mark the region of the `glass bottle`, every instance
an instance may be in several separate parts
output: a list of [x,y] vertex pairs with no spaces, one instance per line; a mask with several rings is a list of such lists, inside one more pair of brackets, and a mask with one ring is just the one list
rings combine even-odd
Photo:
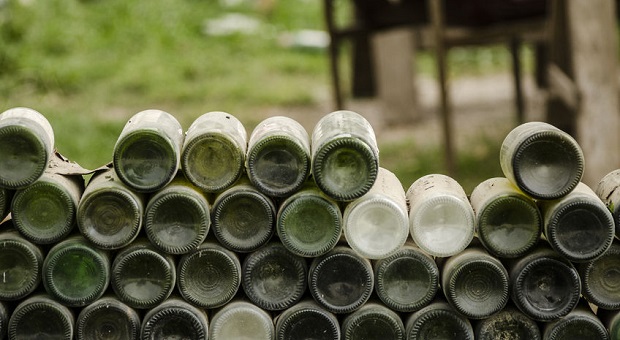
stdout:
[[353,111],[339,110],[323,116],[314,127],[311,138],[311,146],[312,172],[317,185],[329,196],[338,201],[351,201],[364,195],[372,186],[375,182],[379,166],[379,151],[374,131],[370,123],[361,115]]
[[317,304],[313,299],[304,300],[285,310],[274,319],[275,325],[276,340],[296,340],[303,339],[326,340],[341,340],[340,326],[337,317]]
[[209,330],[208,317],[204,311],[186,302],[179,298],[174,297],[166,300],[148,311],[145,315],[142,323],[141,332],[141,339],[147,340],[174,339],[207,339]]
[[573,264],[546,246],[542,245],[521,258],[511,261],[507,266],[511,283],[511,298],[514,304],[527,316],[537,321],[547,322],[564,316],[574,309],[579,301],[581,290],[581,286],[579,274]]
[[349,246],[363,256],[370,259],[378,259],[386,257],[393,253],[403,246],[409,235],[409,220],[405,192],[400,181],[395,174],[384,168],[379,168],[377,179],[369,191],[361,197],[348,204],[344,210],[343,217],[343,231]]
[[[275,331],[273,322],[269,314],[260,308],[250,302],[239,300],[233,300],[233,302],[227,304],[219,310],[212,316],[209,331],[208,339],[213,340],[254,339],[252,340],[273,340],[275,337]],[[243,327],[238,326],[243,324]]]
[[542,326],[543,339],[548,340],[610,340],[609,332],[602,323],[596,316],[585,301],[578,305],[575,309],[565,316],[547,323]]
[[4,188],[0,188],[0,222],[1,222],[7,217],[10,212],[10,207],[14,193],[14,192],[15,191]]
[[375,290],[380,300],[391,309],[401,312],[412,312],[418,310],[427,305],[433,300],[439,288],[440,273],[437,265],[431,257],[412,244],[407,244],[393,254],[385,258],[377,260],[374,264]]
[[79,202],[76,215],[77,225],[82,235],[97,247],[105,250],[119,249],[131,243],[137,236],[141,229],[143,220],[145,201],[144,195],[136,192],[120,181],[113,169],[109,169],[104,172],[92,176]]
[[573,262],[588,262],[600,257],[611,245],[614,238],[615,227],[613,217],[608,209],[590,188],[583,183],[579,183],[571,193],[557,200],[541,202],[541,209],[544,219],[544,235],[554,250],[564,257]]
[[0,271],[2,275],[0,282],[0,300],[7,301],[21,300],[35,291],[41,281],[41,270],[44,257],[42,250],[37,246],[23,238],[17,231],[3,229],[10,226],[10,222],[6,222],[2,224],[2,231],[0,234],[0,243],[2,246],[0,249]]
[[582,284],[582,295],[591,303],[602,309],[606,309],[613,310],[620,309],[620,243],[614,242],[610,248],[600,257],[595,260],[586,263],[582,263],[577,266],[580,276]]
[[440,174],[430,174],[422,177],[413,182],[406,193],[410,207],[409,214],[410,232],[413,239],[420,248],[432,256],[441,257],[447,257],[457,254],[466,248],[472,240],[474,235],[474,216],[473,209],[461,185],[451,177]]
[[74,335],[75,319],[73,312],[67,307],[46,295],[38,294],[29,297],[20,303],[13,311],[8,324],[8,339],[53,339],[72,340]]
[[15,107],[0,113],[0,187],[12,189],[19,189],[29,186],[42,176],[53,154],[54,148],[54,132],[48,120],[40,113],[32,109],[24,107]]
[[475,338],[481,340],[514,339],[541,340],[541,333],[538,324],[533,320],[528,317],[513,306],[509,306],[488,318],[478,321],[474,328]]
[[603,177],[594,189],[596,194],[608,208],[611,212],[614,218],[615,228],[615,237],[620,240],[620,189],[620,169],[617,169],[610,172]]
[[292,118],[281,116],[273,116],[265,119],[256,126],[250,135],[246,159],[246,169],[249,178],[259,191],[269,196],[276,197],[286,197],[299,190],[310,174],[310,142],[308,133],[303,126]]
[[542,218],[538,207],[532,198],[524,194],[507,179],[503,177],[494,177],[486,180],[477,185],[473,190],[470,197],[470,202],[475,214],[475,228],[478,239],[491,255],[501,258],[514,258],[522,256],[535,247],[540,237],[542,229]]
[[76,212],[79,201],[84,189],[83,179],[79,176],[67,176],[46,172],[34,183],[27,187],[16,192],[11,205],[12,216],[15,226],[25,238],[36,244],[53,244],[65,238],[72,230],[76,221]]
[[199,307],[209,309],[220,307],[230,301],[235,296],[241,283],[241,266],[237,254],[228,250],[214,242],[207,241],[191,252],[182,256],[178,262],[177,273],[177,287],[182,297],[187,301]]
[[312,260],[308,276],[308,288],[313,298],[322,306],[333,313],[339,314],[350,313],[358,309],[367,302],[372,292],[374,284],[374,277],[370,261],[360,256],[347,246],[338,246],[329,252]]
[[273,311],[286,309],[299,302],[306,290],[308,269],[305,258],[293,254],[289,251],[279,242],[272,242],[249,254],[244,260],[242,269],[243,277],[242,286],[247,297],[257,306],[268,311]]
[[477,247],[471,247],[445,260],[441,270],[441,286],[448,303],[457,311],[470,319],[484,319],[502,310],[508,302],[509,286],[508,272],[501,262],[481,248]]
[[11,314],[5,302],[0,301],[0,338],[5,340],[7,331],[9,319],[11,315]]
[[371,340],[404,340],[406,337],[404,325],[399,315],[385,306],[375,302],[368,302],[358,310],[346,316],[342,322],[341,331],[343,336],[342,340],[356,340],[360,339]]
[[596,314],[599,319],[603,324],[608,331],[611,339],[620,339],[620,310],[607,310],[598,308]]
[[213,204],[211,216],[213,233],[219,242],[228,249],[236,252],[243,253],[254,251],[269,241],[274,233],[275,229],[276,207],[272,199],[259,191],[252,185],[246,177],[242,177],[239,182],[223,192],[217,195]]
[[171,294],[176,282],[176,269],[174,260],[171,255],[158,251],[147,240],[139,239],[117,253],[112,265],[111,285],[117,297],[123,302],[133,308],[140,309],[150,309],[163,302]]
[[113,151],[113,166],[119,178],[128,186],[137,192],[152,192],[162,188],[174,178],[180,166],[180,156],[183,140],[183,132],[180,123],[170,114],[162,110],[149,109],[134,114],[127,122],[123,128],[115,144]]
[[428,340],[432,339],[443,340],[474,340],[474,335],[472,326],[469,320],[464,316],[455,311],[448,303],[440,299],[436,299],[427,306],[407,316],[405,324],[406,329],[407,339],[413,339]]
[[282,202],[278,210],[276,224],[276,231],[281,241],[288,250],[297,255],[305,257],[316,257],[326,253],[335,247],[342,234],[342,214],[337,202],[326,196],[313,182],[308,181],[305,187]]
[[500,151],[500,165],[505,176],[525,193],[536,199],[556,199],[566,195],[575,188],[582,178],[584,165],[584,159],[582,151],[577,142],[567,133],[550,124],[543,122],[527,122],[516,127],[508,133],[503,142]]
[[69,307],[80,307],[88,305],[103,295],[108,286],[110,279],[110,262],[107,252],[94,247],[81,236],[73,236],[58,243],[50,249],[43,263],[42,270],[43,285],[48,294],[58,301]]
[[148,238],[155,247],[169,254],[184,254],[198,247],[205,239],[210,227],[210,221],[209,204],[205,195],[182,176],[178,176],[175,180],[155,193],[149,199],[145,211],[145,229]]
[[84,307],[80,312],[76,321],[76,339],[82,339],[105,340],[135,340],[139,339],[141,321],[139,315],[135,310],[123,303],[113,296],[105,296]]

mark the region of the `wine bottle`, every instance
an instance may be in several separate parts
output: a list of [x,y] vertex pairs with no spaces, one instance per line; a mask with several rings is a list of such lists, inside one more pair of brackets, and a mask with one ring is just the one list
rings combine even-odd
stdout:
[[136,238],[141,229],[143,220],[145,201],[144,195],[136,192],[120,181],[113,169],[109,169],[99,174],[93,175],[88,184],[79,202],[76,214],[77,226],[83,236],[97,247],[105,250],[119,249],[128,245]]
[[273,242],[249,254],[243,262],[242,275],[243,279],[242,286],[246,295],[254,304],[263,309],[270,311],[284,310],[299,302],[306,290],[307,284],[307,267],[306,260],[302,257],[294,255],[278,242]]
[[73,236],[58,243],[49,250],[42,266],[42,281],[45,289],[49,295],[66,306],[73,307],[80,307],[85,306],[93,302],[103,295],[108,286],[110,278],[110,261],[107,252],[94,247],[81,236]]
[[432,302],[439,288],[439,279],[440,275],[438,267],[434,260],[416,246],[411,244],[406,244],[393,254],[385,258],[377,260],[374,265],[375,290],[380,300],[391,309],[401,312],[413,312],[422,308]]
[[596,315],[603,324],[608,331],[611,339],[620,339],[620,310],[606,310],[598,307]]
[[175,180],[152,195],[148,201],[145,211],[145,228],[147,236],[153,245],[160,250],[170,254],[184,254],[198,247],[205,239],[210,227],[210,221],[209,204],[204,194],[182,176],[178,176]]
[[219,307],[229,302],[236,295],[241,283],[241,266],[237,254],[224,248],[215,242],[207,241],[191,252],[182,256],[178,262],[177,275],[177,284],[179,292],[184,299],[192,304],[202,308],[211,309]]
[[308,288],[313,298],[323,307],[332,313],[341,314],[354,312],[367,302],[372,292],[374,284],[374,277],[370,261],[360,256],[347,246],[337,246],[329,252],[312,260],[308,276]]
[[513,306],[508,306],[501,311],[485,319],[478,321],[474,328],[475,338],[481,340],[513,339],[541,340],[541,333],[538,324],[533,320],[528,317]]
[[5,339],[7,331],[8,325],[9,320],[11,315],[10,312],[5,303],[0,301],[0,339]]
[[375,302],[369,302],[356,311],[345,317],[342,323],[341,329],[344,340],[356,340],[361,339],[374,340],[404,340],[406,337],[404,325],[399,315],[385,306]]
[[564,257],[573,262],[588,262],[600,257],[611,245],[614,238],[615,227],[613,217],[611,213],[591,189],[583,183],[579,183],[573,191],[560,199],[541,203],[541,208],[544,218],[544,235],[554,250]]
[[162,188],[172,180],[176,174],[180,165],[180,156],[183,140],[183,131],[179,122],[169,113],[159,110],[149,109],[134,114],[127,122],[123,128],[114,146],[113,153],[113,166],[119,178],[128,186],[137,192],[152,192]]
[[46,172],[34,183],[27,187],[16,192],[11,205],[12,216],[15,226],[25,238],[36,244],[53,244],[67,237],[74,228],[76,220],[76,212],[79,201],[84,189],[83,179],[79,176],[67,176]]
[[242,177],[239,182],[223,192],[217,195],[213,204],[211,216],[213,233],[219,242],[228,249],[240,253],[252,252],[265,244],[270,240],[275,231],[276,207],[272,199],[259,191],[252,185],[246,177]]
[[576,340],[609,340],[610,338],[608,331],[600,320],[596,316],[584,300],[575,309],[565,316],[556,320],[544,324],[542,333],[545,340],[573,339]]
[[178,298],[173,297],[168,299],[160,304],[149,310],[144,317],[141,329],[141,339],[148,340],[171,339],[207,339],[209,330],[208,319],[206,313],[202,310]]
[[472,326],[468,319],[456,311],[446,302],[440,299],[437,299],[425,307],[409,315],[406,319],[405,325],[406,329],[407,339],[413,339],[428,340],[432,339],[469,340],[474,340],[474,334]]
[[507,179],[503,177],[494,177],[486,180],[477,185],[473,190],[470,197],[470,201],[475,214],[475,228],[477,237],[488,252],[498,258],[514,258],[522,256],[535,247],[540,237],[542,229],[542,219],[540,211],[534,200],[530,197],[524,194]]
[[[2,231],[0,234],[0,243],[2,246],[0,249],[0,271],[2,275],[0,282],[0,300],[5,301],[10,301],[21,300],[34,292],[41,282],[41,269],[44,258],[42,250],[36,245],[23,238],[17,231],[3,229],[9,226],[10,222],[6,222],[2,224]],[[3,330],[7,328],[1,328]]]
[[265,119],[256,126],[250,135],[246,159],[246,166],[248,177],[258,190],[269,196],[276,197],[287,197],[300,189],[310,174],[310,142],[308,133],[300,123],[291,118],[283,116],[273,116]]
[[615,242],[603,255],[595,260],[585,263],[578,264],[578,268],[582,284],[582,295],[591,303],[602,309],[616,310],[620,308],[620,243]]
[[351,201],[364,195],[373,185],[377,176],[379,165],[379,151],[374,131],[370,123],[361,115],[353,111],[339,110],[323,116],[314,127],[311,138],[311,146],[312,172],[317,185],[329,196],[338,201]]
[[378,259],[386,257],[393,253],[403,246],[409,235],[409,220],[405,192],[400,181],[395,174],[384,168],[379,168],[377,179],[369,191],[361,197],[348,204],[344,210],[343,217],[343,229],[345,237],[349,246],[361,255],[370,259]]
[[412,183],[406,193],[410,207],[409,214],[410,232],[415,243],[423,250],[432,256],[441,257],[449,257],[458,253],[465,249],[473,239],[474,233],[474,216],[473,209],[463,189],[458,182],[449,176],[438,174],[430,174],[421,177]]
[[602,178],[594,189],[596,194],[608,208],[614,217],[615,233],[616,238],[620,240],[620,189],[620,169],[616,169],[608,173]]
[[308,181],[304,188],[287,198],[281,203],[277,213],[276,228],[277,234],[286,248],[294,254],[304,257],[316,257],[326,253],[335,247],[342,234],[342,214],[337,202],[325,195],[312,181]]
[[340,326],[337,317],[317,304],[313,299],[304,300],[285,310],[274,319],[275,325],[276,340],[293,340],[304,339],[327,340],[341,340],[341,335]]
[[15,191],[4,188],[0,188],[0,222],[4,221],[5,217],[7,217],[10,212],[10,207],[14,193],[14,192]]
[[16,190],[24,188],[32,184],[43,175],[53,154],[54,148],[54,134],[51,124],[42,114],[32,109],[24,107],[15,107],[0,113],[0,187]]
[[190,126],[186,133],[181,155],[181,169],[189,181],[206,192],[220,192],[231,186],[245,171],[244,163],[247,150],[247,131],[241,122],[234,116],[225,112],[213,111],[204,114],[197,118]]
[[265,340],[273,340],[275,336],[275,331],[273,322],[269,314],[255,305],[246,301],[240,300],[233,300],[233,302],[225,305],[212,316],[209,331],[208,339],[213,340],[242,339]]
[[105,296],[84,307],[80,312],[76,321],[76,339],[83,339],[103,340],[107,339],[130,340],[139,340],[141,320],[138,314],[135,310],[123,303],[113,296]]
[[29,297],[19,303],[13,311],[8,324],[8,339],[53,339],[72,340],[74,335],[75,319],[73,312],[67,307],[44,294],[38,294]]
[[527,122],[516,127],[505,137],[500,150],[500,165],[505,176],[525,193],[536,199],[555,199],[565,196],[575,188],[582,178],[584,166],[583,152],[575,139],[565,132],[550,124],[543,122]]
[[176,282],[176,269],[174,260],[171,255],[158,251],[147,240],[139,239],[117,253],[112,264],[111,285],[117,297],[123,302],[133,308],[140,309],[150,309],[160,304],[171,294]]

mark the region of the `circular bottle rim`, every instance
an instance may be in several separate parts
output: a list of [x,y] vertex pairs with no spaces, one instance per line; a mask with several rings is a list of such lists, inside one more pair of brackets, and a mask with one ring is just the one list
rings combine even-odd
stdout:
[[448,309],[434,309],[432,304],[416,312],[409,319],[406,326],[406,334],[408,338],[415,339],[418,334],[421,330],[423,325],[433,321],[435,319],[440,317],[449,319],[453,325],[460,329],[460,334],[463,340],[474,340],[473,329],[469,320],[463,316],[460,315],[455,311]]
[[63,332],[64,332],[63,337],[66,339],[73,339],[73,332],[74,320],[71,311],[66,307],[50,298],[39,296],[34,296],[22,302],[15,308],[8,322],[8,337],[12,339],[17,339],[19,335],[19,327],[22,320],[25,317],[30,313],[34,311],[46,310],[57,315],[61,319]]
[[614,245],[598,259],[580,265],[580,277],[582,280],[582,293],[587,300],[595,305],[599,308],[610,310],[616,310],[620,309],[620,297],[617,297],[615,301],[614,300],[610,301],[607,297],[599,295],[588,283],[590,282],[593,268],[597,266],[597,262],[607,257],[620,258],[620,246],[617,246],[614,242]]
[[153,308],[146,314],[142,323],[141,332],[141,337],[144,339],[155,339],[152,338],[155,326],[161,321],[174,316],[174,321],[178,321],[178,319],[186,320],[185,325],[189,324],[196,333],[198,339],[207,339],[208,331],[207,321],[204,315],[201,315],[199,311],[189,304],[178,302],[182,305],[177,306],[165,305],[160,305]]
[[276,340],[286,340],[286,331],[294,324],[295,320],[303,320],[307,318],[306,315],[310,313],[314,314],[316,317],[321,318],[328,327],[328,332],[332,337],[334,339],[340,339],[341,335],[340,329],[340,325],[337,318],[331,313],[326,310],[321,310],[320,308],[313,306],[304,306],[297,307],[293,306],[283,312],[278,318],[276,324]]
[[559,339],[559,336],[564,329],[582,329],[586,326],[597,333],[597,338],[602,340],[609,339],[609,333],[603,324],[599,322],[591,322],[599,319],[594,318],[590,318],[580,315],[568,315],[563,318],[556,321],[548,325],[549,328],[544,332],[544,339]]
[[26,297],[36,289],[41,280],[41,271],[43,260],[43,256],[41,252],[36,249],[34,245],[27,245],[31,242],[10,238],[5,238],[1,240],[3,247],[3,251],[9,251],[14,254],[18,252],[24,255],[29,263],[30,278],[17,290],[13,291],[0,291],[0,298],[4,300],[15,301]]
[[342,323],[342,327],[343,339],[350,340],[358,340],[354,337],[353,330],[363,322],[365,318],[369,318],[374,322],[378,322],[375,320],[383,320],[395,333],[395,339],[403,339],[406,335],[404,326],[399,316],[388,309],[383,310],[378,308],[372,309],[364,311],[364,313],[359,313],[363,310],[360,309],[345,318]]
[[32,133],[31,129],[25,127],[20,125],[10,125],[6,126],[0,126],[0,137],[4,135],[8,137],[12,135],[18,135],[27,136],[31,143],[36,144],[37,153],[35,157],[38,161],[34,170],[31,175],[20,180],[14,181],[6,179],[1,173],[0,176],[0,187],[16,190],[25,188],[31,185],[44,174],[45,170],[47,167],[51,157],[51,151],[52,146],[48,147],[42,139]]
[[[248,302],[240,301],[235,301],[222,307],[222,309],[215,313],[211,320],[211,324],[209,330],[209,339],[214,339],[230,321],[235,319],[235,316],[241,313],[243,314],[250,315],[260,323],[262,327],[263,334],[267,335],[267,339],[273,339],[275,335],[275,327],[269,315],[259,307]],[[258,334],[252,334],[255,336]]]
[[83,339],[88,335],[85,330],[88,320],[92,315],[101,311],[115,310],[123,314],[130,325],[130,332],[133,338],[137,338],[140,332],[140,319],[137,312],[119,300],[108,297],[102,297],[89,305],[85,306],[78,315],[75,325],[75,332],[78,338]]

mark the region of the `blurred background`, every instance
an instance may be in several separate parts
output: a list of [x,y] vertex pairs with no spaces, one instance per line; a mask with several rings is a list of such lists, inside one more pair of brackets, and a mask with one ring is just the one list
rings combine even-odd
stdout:
[[[361,16],[355,4],[371,2],[344,0],[330,1],[308,0],[163,0],[137,1],[114,0],[0,0],[0,111],[19,106],[31,107],[44,114],[54,127],[58,152],[87,168],[94,168],[111,161],[114,143],[127,120],[141,110],[152,108],[164,110],[174,115],[186,130],[199,115],[209,111],[225,111],[242,120],[249,134],[257,123],[272,115],[284,115],[297,119],[311,133],[315,123],[325,114],[341,107],[357,111],[372,123],[378,138],[381,166],[395,172],[406,189],[416,178],[429,173],[451,173],[469,193],[476,184],[489,177],[500,176],[499,151],[503,138],[516,124],[514,56],[519,57],[518,84],[521,88],[523,120],[544,120],[548,91],[543,90],[535,72],[540,51],[526,40],[519,44],[508,44],[490,39],[474,46],[457,44],[449,45],[450,53],[437,54],[436,44],[426,44],[428,32],[406,22],[404,35],[395,35],[391,27],[383,32],[371,33],[367,52],[359,48],[364,40],[345,40],[339,48],[340,100],[334,95],[333,66],[329,51],[334,32],[326,23],[326,6],[332,6],[333,18],[338,25],[359,24]],[[441,119],[442,85],[449,84],[449,104],[451,108],[455,171],[445,161],[445,139]],[[397,66],[396,74],[405,74],[405,79],[390,79],[390,65]],[[376,57],[359,66],[357,57],[368,57],[368,49]],[[374,79],[359,80],[356,76],[369,77],[369,66],[381,64],[373,69]],[[437,57],[445,58],[446,69],[438,69]],[[398,5],[399,0],[382,0],[385,4]],[[387,70],[387,80],[377,75],[383,69]],[[431,18],[425,17],[423,26],[428,27]],[[605,33],[615,39],[616,30]],[[412,91],[397,96],[411,85]],[[448,14],[445,19],[456,21]]]

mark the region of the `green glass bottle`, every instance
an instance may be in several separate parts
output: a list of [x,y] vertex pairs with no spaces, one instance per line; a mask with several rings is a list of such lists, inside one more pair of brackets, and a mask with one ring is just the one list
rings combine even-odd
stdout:
[[314,127],[311,139],[312,172],[315,180],[322,191],[337,201],[350,201],[360,197],[370,190],[376,179],[379,166],[379,152],[374,131],[370,123],[361,115],[353,111],[339,110],[328,114],[321,118]]
[[209,204],[203,192],[193,185],[182,176],[179,176],[169,184],[152,195],[148,201],[145,211],[145,229],[148,238],[155,247],[169,254],[184,254],[195,249],[204,241],[209,230],[211,221],[209,210]]
[[206,192],[220,192],[231,186],[245,171],[245,156],[247,149],[247,131],[241,122],[235,117],[225,112],[213,111],[202,115],[193,122],[186,133],[181,156],[181,168],[189,181]]
[[7,301],[21,300],[35,291],[41,281],[41,269],[44,258],[42,250],[37,246],[23,238],[17,231],[3,229],[10,226],[10,220],[2,224],[2,230],[6,230],[0,233],[0,243],[2,246],[0,249],[0,273],[2,273],[2,278],[0,281],[0,300]]
[[575,309],[565,316],[556,320],[546,323],[542,327],[543,339],[548,340],[610,340],[609,332],[600,320],[596,316],[584,300]]
[[620,309],[620,242],[614,242],[610,248],[600,257],[595,260],[586,263],[582,263],[577,266],[580,276],[582,284],[582,295],[591,303],[602,309],[615,310]]
[[82,309],[79,314],[76,321],[76,338],[81,339],[104,340],[135,340],[139,339],[141,321],[139,315],[135,310],[123,303],[113,296],[105,296],[92,303]]
[[294,340],[303,339],[326,340],[341,340],[340,324],[336,316],[319,305],[313,299],[304,300],[285,310],[274,319],[275,324],[276,340]]
[[9,319],[11,315],[9,310],[4,302],[0,302],[0,339],[5,339],[7,331]]
[[438,340],[474,340],[474,334],[472,325],[468,319],[456,311],[446,302],[440,299],[437,299],[427,306],[407,316],[405,324],[406,329],[407,339],[412,339],[429,340],[433,339]]
[[132,242],[137,236],[141,229],[143,220],[145,201],[144,195],[131,189],[120,180],[112,168],[102,173],[94,175],[89,182],[78,204],[76,216],[78,228],[84,237],[99,248],[109,250],[122,248]]
[[234,300],[215,312],[211,318],[208,339],[213,340],[250,339],[254,340],[273,340],[275,336],[275,329],[272,319],[268,313],[255,305],[249,302],[241,300]]
[[10,212],[10,207],[14,193],[14,192],[15,191],[4,188],[0,188],[0,222],[1,222],[7,217]]
[[542,336],[538,324],[533,320],[528,317],[513,306],[510,306],[497,313],[485,319],[478,321],[474,328],[475,338],[481,340],[514,339],[541,340]]
[[149,109],[137,113],[130,118],[119,135],[113,150],[113,166],[119,178],[131,188],[139,192],[152,192],[162,188],[174,178],[180,166],[180,157],[183,140],[183,131],[179,122],[169,113],[159,110]]
[[8,324],[8,339],[45,339],[72,340],[74,335],[75,322],[75,318],[72,310],[46,295],[42,295],[38,294],[27,298],[18,305],[13,311]]
[[52,244],[58,242],[68,236],[76,224],[76,212],[84,187],[83,179],[79,176],[67,176],[46,172],[34,183],[27,187],[16,192],[12,202],[11,211],[15,226],[25,238],[36,244]]
[[620,339],[620,310],[607,310],[599,308],[596,314],[599,319],[603,324],[608,331],[611,339]]
[[186,302],[179,298],[172,297],[153,308],[148,311],[144,317],[141,330],[141,339],[146,340],[179,339],[208,339],[209,328],[207,315],[204,311]]
[[616,169],[605,175],[594,188],[596,194],[608,208],[614,217],[615,229],[615,237],[620,240],[620,189],[620,169]]
[[0,188],[19,189],[29,186],[42,176],[53,154],[54,148],[54,132],[48,120],[40,113],[32,109],[23,107],[15,107],[0,113]]
[[360,339],[371,340],[404,340],[406,337],[405,328],[401,319],[397,313],[378,303],[373,302],[369,302],[356,311],[345,317],[342,323],[341,329],[344,340],[356,340]]
[[182,256],[178,262],[177,275],[177,283],[178,289],[182,297],[187,301],[202,308],[211,309],[220,307],[232,300],[239,288],[241,283],[241,266],[237,254],[224,248],[215,242],[207,241],[201,245],[195,250]]

